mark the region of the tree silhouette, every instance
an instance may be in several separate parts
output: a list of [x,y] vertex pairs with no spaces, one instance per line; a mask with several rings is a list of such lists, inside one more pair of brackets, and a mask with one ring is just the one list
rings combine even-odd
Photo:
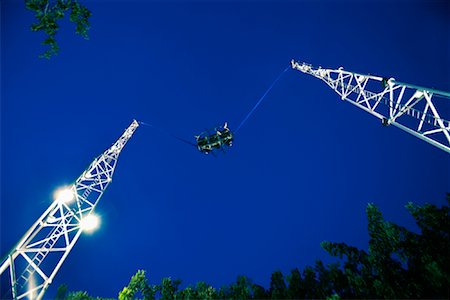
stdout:
[[[421,232],[415,233],[384,219],[381,213],[375,205],[369,204],[366,209],[368,220],[369,245],[367,251],[342,243],[324,241],[320,245],[331,255],[339,258],[340,262],[325,265],[319,259],[313,267],[308,266],[301,272],[298,268],[294,269],[285,278],[280,270],[272,273],[269,289],[253,283],[246,276],[238,276],[236,282],[228,286],[221,287],[218,291],[204,282],[198,282],[195,287],[190,286],[179,291],[180,280],[174,280],[163,277],[161,285],[149,285],[144,271],[138,271],[132,278],[129,285],[120,292],[119,299],[133,299],[139,290],[145,299],[162,299],[166,300],[187,299],[294,299],[387,298],[450,298],[450,217],[449,212],[450,194],[447,194],[447,205],[440,208],[430,204],[419,206],[408,202],[406,208],[414,218]],[[65,299],[93,299],[85,292],[69,293]],[[68,288],[63,284],[58,291],[58,299],[64,299]]]

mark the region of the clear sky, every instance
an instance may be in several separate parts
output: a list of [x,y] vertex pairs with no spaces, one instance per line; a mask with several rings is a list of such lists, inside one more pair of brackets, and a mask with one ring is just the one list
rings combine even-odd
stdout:
[[[133,119],[151,123],[191,141],[196,134],[227,121],[234,129],[292,58],[329,68],[343,67],[347,70],[395,78],[400,81],[450,91],[450,7],[447,1],[168,1],[80,1],[92,11],[90,41],[74,35],[74,25],[63,20],[57,37],[61,53],[49,61],[40,59],[42,34],[30,32],[29,27],[34,20],[32,12],[25,10],[23,1],[3,0],[1,4],[1,169],[0,252],[2,257],[52,202],[52,194],[59,186],[72,183],[92,161],[116,140]],[[278,269],[286,274],[293,268],[313,264],[315,259],[331,260],[319,244],[322,240],[341,241],[367,249],[366,208],[368,202],[376,203],[387,219],[414,229],[412,218],[403,207],[407,202],[444,204],[445,192],[450,191],[450,155],[394,127],[383,127],[379,120],[343,101],[319,79],[289,69],[236,136],[234,145],[225,155],[205,156],[192,147],[148,127],[140,127],[121,153],[113,180],[96,210],[102,217],[102,226],[95,234],[82,236],[59,272],[48,293],[53,294],[60,283],[68,283],[70,290],[87,290],[91,295],[115,297],[139,268],[147,270],[151,283],[157,283],[164,277],[181,278],[184,286],[203,280],[217,287],[233,282],[237,275],[247,275],[257,283],[268,286],[271,272]]]

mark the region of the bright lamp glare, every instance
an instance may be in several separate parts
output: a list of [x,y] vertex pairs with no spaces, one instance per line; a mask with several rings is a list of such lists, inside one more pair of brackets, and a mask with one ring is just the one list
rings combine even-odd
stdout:
[[30,296],[29,294],[29,299],[35,299],[36,295],[37,296],[35,291],[33,291],[36,287],[36,281],[34,275],[35,274],[31,274],[29,278],[28,285],[28,290],[31,291]]
[[92,232],[99,227],[100,221],[99,217],[97,215],[91,214],[82,219],[80,222],[80,226],[83,231],[88,232]]
[[56,190],[55,196],[55,200],[61,203],[68,203],[72,201],[75,197],[74,198],[74,194],[71,188],[64,188],[57,191]]

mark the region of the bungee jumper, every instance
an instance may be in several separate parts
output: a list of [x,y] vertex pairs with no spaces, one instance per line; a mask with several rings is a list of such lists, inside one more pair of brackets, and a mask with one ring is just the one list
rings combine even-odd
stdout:
[[206,131],[194,136],[195,138],[195,143],[178,136],[164,129],[151,124],[139,121],[139,125],[145,125],[153,128],[180,141],[195,147],[201,152],[205,154],[214,153],[221,150],[225,153],[225,148],[231,147],[233,144],[234,136],[247,121],[249,118],[255,111],[262,102],[269,92],[282,76],[290,67],[289,65],[272,83],[266,91],[247,114],[233,133],[228,127],[228,123],[226,122],[222,125]]
[[[223,150],[227,147],[231,147],[233,142],[234,134],[228,127],[227,121],[223,126],[216,127],[212,131],[213,133],[207,131],[195,136],[197,149],[201,152],[205,154],[213,153],[217,150]],[[236,134],[244,124],[254,112],[264,99],[269,92],[282,76],[290,67],[289,65],[274,81],[241,122],[235,131]]]
[[225,147],[231,147],[233,140],[233,135],[232,131],[228,127],[227,121],[223,126],[215,127],[212,134],[210,131],[207,131],[195,136],[196,141],[198,150],[204,154],[208,154],[212,151],[222,149],[223,151]]
[[[208,154],[217,150],[224,150],[225,147],[231,147],[233,143],[233,139],[234,135],[232,131],[228,127],[227,121],[223,126],[214,128],[213,133],[206,131],[194,137],[197,142],[197,149],[204,154]],[[281,77],[290,67],[289,65],[272,83],[270,86],[241,122],[237,128],[235,133],[239,131],[244,124],[248,119],[255,111],[273,87],[278,81]]]

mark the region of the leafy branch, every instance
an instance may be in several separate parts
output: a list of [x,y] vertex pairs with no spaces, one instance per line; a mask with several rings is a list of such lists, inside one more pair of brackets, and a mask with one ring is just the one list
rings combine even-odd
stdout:
[[30,28],[33,32],[42,31],[48,36],[42,43],[43,45],[48,46],[48,49],[38,57],[50,59],[53,55],[57,55],[60,50],[55,37],[59,28],[58,21],[64,17],[66,12],[70,11],[70,21],[76,24],[76,33],[86,39],[88,39],[88,31],[90,27],[89,20],[91,13],[86,7],[82,5],[76,0],[25,0],[26,8],[34,12],[38,22],[32,24]]

